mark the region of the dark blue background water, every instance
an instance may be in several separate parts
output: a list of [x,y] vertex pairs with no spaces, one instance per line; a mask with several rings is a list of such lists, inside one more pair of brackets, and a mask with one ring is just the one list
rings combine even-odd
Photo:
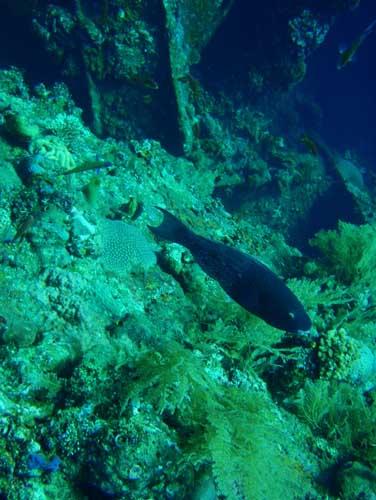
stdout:
[[[354,149],[369,166],[376,163],[376,129],[375,125],[376,105],[376,29],[368,37],[357,53],[357,60],[341,70],[337,69],[339,46],[345,44],[349,46],[376,17],[376,0],[362,0],[357,8],[338,15],[325,41],[307,60],[307,73],[305,79],[295,87],[297,93],[305,95],[306,102],[314,101],[321,108],[322,118],[319,129],[318,124],[302,113],[302,127],[320,134],[323,141],[341,153],[348,149]],[[231,89],[231,85],[246,92],[247,82],[247,72],[253,63],[256,67],[272,61],[277,50],[274,42],[270,44],[269,40],[277,30],[282,39],[281,43],[287,44],[288,31],[286,27],[294,11],[294,2],[289,2],[289,8],[284,9],[277,0],[266,0],[257,4],[244,0],[237,0],[229,15],[203,52],[198,68],[200,77],[212,90]],[[317,16],[315,6],[321,5],[319,11],[329,16],[333,14],[334,9],[325,10],[325,3],[318,0],[307,1],[305,5]],[[275,117],[277,121],[281,118],[280,131],[287,135],[294,133],[279,109]],[[301,11],[301,2],[296,1],[296,15]],[[266,104],[273,107],[269,95]],[[278,72],[273,77],[278,78]]]
[[376,29],[368,37],[357,53],[356,60],[341,70],[336,69],[336,63],[338,59],[338,47],[344,43],[348,45],[376,18],[376,0],[361,0],[359,7],[338,17],[324,44],[312,55],[309,61],[307,76],[302,86],[304,90],[313,95],[322,109],[323,114],[321,134],[325,141],[339,151],[343,152],[347,149],[353,149],[365,163],[364,167],[376,170]]

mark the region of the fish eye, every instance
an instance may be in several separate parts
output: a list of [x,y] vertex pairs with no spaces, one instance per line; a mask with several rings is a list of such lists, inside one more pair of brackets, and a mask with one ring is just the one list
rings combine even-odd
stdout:
[[295,314],[293,312],[289,312],[288,314],[291,319],[295,319]]

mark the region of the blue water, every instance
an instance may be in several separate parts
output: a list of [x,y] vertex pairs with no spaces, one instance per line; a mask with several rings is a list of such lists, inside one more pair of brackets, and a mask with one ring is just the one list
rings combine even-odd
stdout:
[[362,0],[358,8],[340,15],[328,35],[324,43],[311,57],[308,64],[307,76],[301,87],[314,97],[321,106],[323,113],[321,128],[321,133],[332,146],[343,152],[346,149],[354,149],[364,160],[367,168],[376,170],[376,128],[375,124],[376,114],[376,32],[371,33],[357,53],[355,61],[341,70],[337,70],[336,65],[339,47],[342,43],[349,45],[376,17],[376,3],[372,0]]

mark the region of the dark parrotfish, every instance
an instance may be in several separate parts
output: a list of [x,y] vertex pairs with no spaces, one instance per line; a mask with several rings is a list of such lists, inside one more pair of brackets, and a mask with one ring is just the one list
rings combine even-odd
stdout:
[[164,213],[164,219],[159,227],[149,227],[156,237],[180,244],[190,250],[196,261],[207,274],[217,281],[226,293],[235,301],[248,311],[257,316],[273,327],[293,333],[300,333],[307,332],[311,327],[311,321],[300,301],[279,277],[266,266],[255,258],[219,242],[212,241],[196,234],[187,227],[181,221],[164,209],[157,207]]

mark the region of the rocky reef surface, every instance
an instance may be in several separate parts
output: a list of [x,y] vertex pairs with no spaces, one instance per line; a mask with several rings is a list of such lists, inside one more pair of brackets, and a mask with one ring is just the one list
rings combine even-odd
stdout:
[[[1,1],[1,22],[11,48],[0,71],[0,496],[11,499],[191,499],[374,498],[375,492],[376,438],[376,330],[374,261],[376,257],[375,184],[364,176],[355,152],[331,150],[312,128],[308,135],[299,118],[303,105],[315,118],[320,110],[296,91],[296,84],[303,79],[310,54],[323,42],[338,13],[356,6],[355,0],[305,2],[268,0],[252,19],[244,1],[167,0],[45,1]],[[154,240],[147,226],[161,223],[158,207],[167,208],[199,234],[255,256],[283,277],[308,311],[314,325],[309,335],[297,337],[275,329],[239,307],[201,269],[183,246]],[[249,23],[250,38],[234,43],[232,79],[218,53],[237,18]],[[332,218],[345,220],[332,229],[318,231],[316,215],[326,210],[335,197]],[[29,49],[12,46],[12,26],[18,26]]]

